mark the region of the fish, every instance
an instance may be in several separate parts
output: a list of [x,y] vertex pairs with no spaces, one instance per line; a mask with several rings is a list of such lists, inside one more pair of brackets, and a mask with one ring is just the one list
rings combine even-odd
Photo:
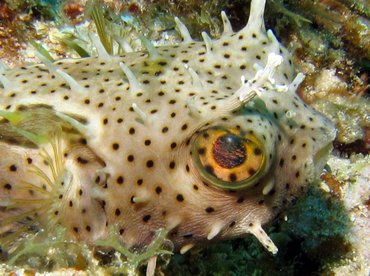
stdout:
[[336,133],[335,126],[324,116],[303,102],[295,93],[305,77],[295,71],[291,55],[270,30],[266,30],[263,18],[265,1],[252,0],[248,25],[235,33],[225,13],[221,14],[224,31],[218,39],[211,39],[206,32],[202,33],[203,41],[194,41],[183,22],[174,18],[183,41],[177,45],[155,47],[143,38],[146,50],[116,55],[109,54],[96,39],[97,57],[69,58],[3,70],[0,76],[0,238],[2,246],[14,244],[17,238],[31,231],[53,233],[57,227],[64,227],[69,238],[94,246],[107,235],[111,226],[115,227],[122,243],[129,248],[145,247],[152,242],[158,230],[164,229],[177,250],[184,253],[194,246],[253,234],[268,251],[275,254],[278,249],[262,227],[270,223],[292,204],[320,176],[332,147]]

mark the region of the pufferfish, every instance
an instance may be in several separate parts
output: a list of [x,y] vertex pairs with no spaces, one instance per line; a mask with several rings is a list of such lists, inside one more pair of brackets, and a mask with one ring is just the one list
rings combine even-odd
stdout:
[[266,32],[263,20],[265,1],[253,0],[248,24],[241,30],[234,32],[226,15],[222,13],[224,31],[220,38],[212,39],[203,31],[203,41],[194,41],[183,23],[176,18],[177,27],[183,39],[179,45],[155,47],[146,41],[147,51],[131,52],[119,56],[111,55],[96,41],[98,56],[78,59],[67,59],[5,70],[0,75],[0,153],[0,227],[2,244],[12,243],[15,235],[31,229],[53,231],[57,225],[63,226],[70,237],[92,245],[107,236],[109,226],[115,226],[123,244],[130,248],[147,246],[152,241],[157,229],[165,229],[176,248],[183,252],[198,244],[252,234],[273,254],[278,250],[261,226],[270,222],[314,181],[322,171],[336,132],[330,121],[304,103],[295,93],[303,78],[302,74],[295,75],[290,55],[270,30]]

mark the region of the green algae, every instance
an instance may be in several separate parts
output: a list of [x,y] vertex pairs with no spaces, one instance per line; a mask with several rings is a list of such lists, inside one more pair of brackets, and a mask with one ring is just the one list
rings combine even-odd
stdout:
[[[132,250],[123,245],[116,227],[111,227],[108,235],[106,239],[102,239],[97,241],[94,247],[88,245],[80,241],[77,241],[69,238],[66,230],[63,226],[56,225],[52,232],[44,230],[39,231],[36,233],[29,233],[25,235],[17,241],[18,245],[16,250],[10,253],[6,263],[5,271],[13,271],[16,269],[23,269],[34,270],[38,272],[48,272],[61,271],[64,269],[82,270],[92,275],[139,275],[141,267],[147,263],[149,259],[158,257],[163,261],[168,256],[172,255],[173,246],[171,242],[166,239],[167,231],[161,230],[157,232],[152,242],[147,246],[139,250]],[[102,259],[103,254],[110,254],[111,258],[107,261]]]
[[167,241],[166,237],[169,232],[163,229],[159,230],[151,243],[142,250],[133,251],[124,246],[120,237],[119,232],[115,227],[111,227],[109,231],[108,237],[106,239],[98,240],[96,243],[97,246],[109,247],[114,249],[115,251],[114,257],[110,264],[106,267],[108,272],[115,274],[121,273],[129,275],[135,275],[139,274],[138,269],[152,258],[158,256],[168,255],[172,255],[173,245],[168,239]]
[[19,245],[16,251],[11,254],[6,264],[11,267],[21,267],[31,269],[35,269],[40,272],[51,271],[55,271],[62,268],[71,268],[87,270],[97,270],[98,261],[93,257],[92,252],[86,244],[69,239],[66,233],[66,229],[57,225],[53,231],[53,236],[51,233],[42,230],[35,234],[28,234],[18,241]]

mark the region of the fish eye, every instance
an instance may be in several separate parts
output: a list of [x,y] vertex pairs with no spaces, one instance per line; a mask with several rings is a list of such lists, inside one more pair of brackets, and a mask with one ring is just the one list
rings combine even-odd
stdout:
[[263,145],[259,139],[251,133],[244,133],[238,129],[228,128],[213,127],[199,133],[195,139],[192,146],[192,154],[195,165],[199,172],[201,177],[208,183],[220,188],[236,190],[243,189],[253,186],[265,173],[266,161],[266,153]]

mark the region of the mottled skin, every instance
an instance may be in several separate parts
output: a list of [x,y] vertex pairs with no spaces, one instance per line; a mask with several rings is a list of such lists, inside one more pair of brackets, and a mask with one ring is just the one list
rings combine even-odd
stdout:
[[[3,73],[9,84],[0,89],[0,110],[26,115],[14,121],[4,113],[0,128],[0,148],[2,155],[0,162],[0,185],[2,206],[11,206],[13,210],[0,209],[1,231],[8,230],[16,220],[8,217],[30,210],[33,223],[39,223],[38,227],[52,229],[55,223],[65,226],[72,237],[90,242],[106,236],[109,225],[117,225],[123,240],[128,246],[149,244],[156,230],[162,228],[170,230],[168,236],[177,247],[205,242],[209,239],[227,238],[252,233],[271,251],[277,251],[260,226],[271,221],[285,206],[299,195],[320,173],[335,133],[333,126],[322,116],[303,103],[295,94],[296,87],[291,84],[294,74],[289,54],[264,29],[262,18],[264,1],[253,1],[251,19],[248,25],[238,33],[233,33],[225,21],[225,32],[220,39],[212,41],[208,50],[204,42],[185,42],[177,46],[160,47],[154,52],[137,52],[119,56],[59,60],[51,68],[42,64],[9,70]],[[228,189],[219,188],[199,174],[202,169],[194,162],[193,155],[198,154],[193,146],[200,133],[215,126],[239,133],[251,133],[263,146],[266,163],[263,173],[246,188],[234,190],[231,181]],[[257,70],[253,65],[265,68],[270,52],[284,57],[273,76],[275,84],[267,83],[263,92],[248,103],[225,109],[225,101],[241,87],[241,75],[250,80],[255,77]],[[18,130],[23,129],[48,139],[31,143]],[[81,87],[78,91],[55,70],[57,68],[71,76]],[[134,74],[139,84],[132,83],[120,66],[122,61]],[[45,185],[46,180],[30,170],[34,165],[51,178],[51,185]],[[54,161],[45,163],[40,153],[44,147]],[[61,166],[53,178],[50,164],[58,162]],[[61,154],[51,148],[60,140]],[[281,85],[289,86],[288,91],[278,91]],[[35,216],[33,210],[38,207],[39,214]],[[212,148],[214,140],[205,145]],[[32,204],[26,200],[36,199]]]

